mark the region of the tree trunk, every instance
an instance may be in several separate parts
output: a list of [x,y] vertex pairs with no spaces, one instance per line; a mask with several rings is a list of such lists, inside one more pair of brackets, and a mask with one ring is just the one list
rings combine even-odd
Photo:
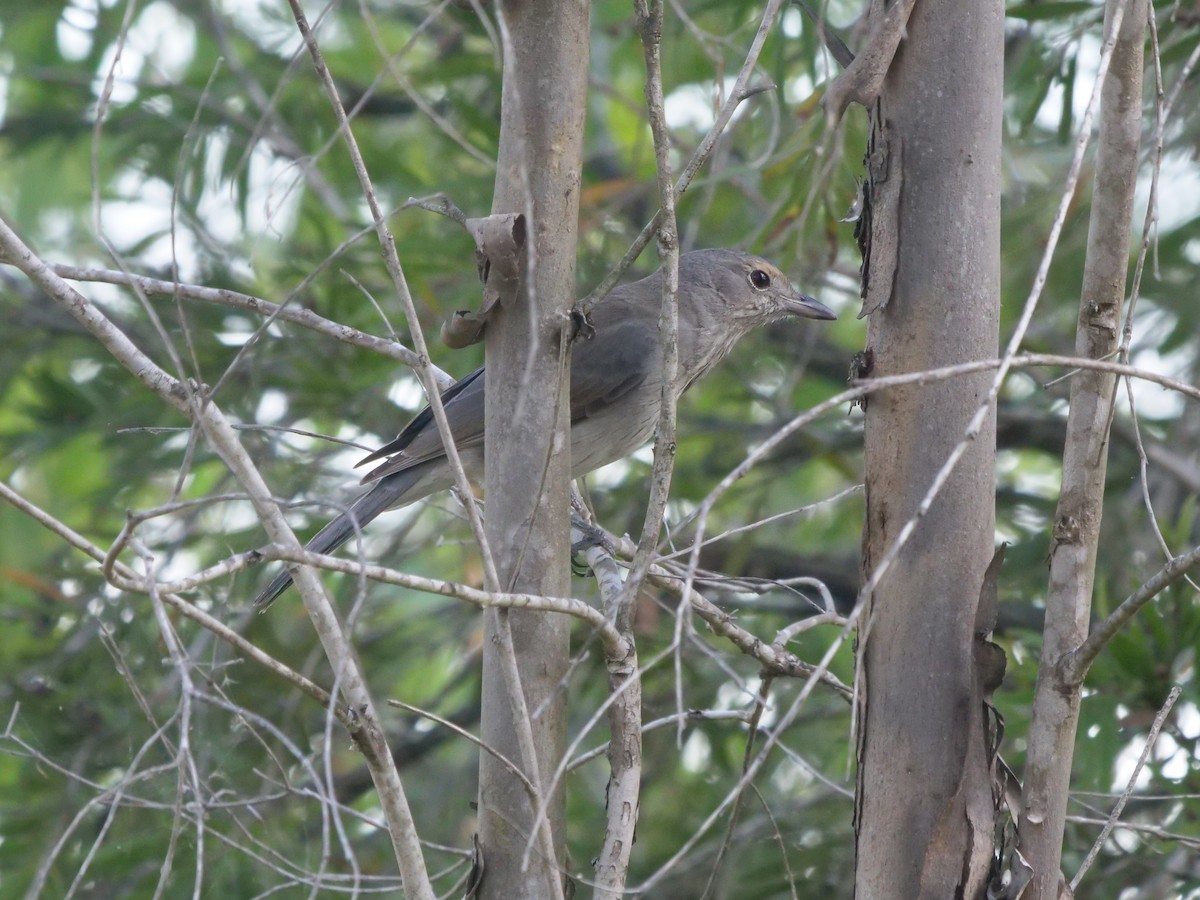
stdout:
[[[995,431],[993,411],[868,601],[859,636],[861,667],[856,814],[856,895],[862,898],[981,897],[991,856],[993,811],[985,734],[983,689],[976,675],[973,650],[981,583],[993,555]],[[891,375],[997,356],[1000,285],[1000,166],[1004,10],[1000,2],[964,6],[943,0],[917,2],[871,115],[864,276],[865,309],[870,312],[866,358],[872,375]],[[869,578],[918,507],[989,391],[991,374],[876,393],[867,407],[865,435],[867,510],[864,532],[864,575]]]
[[[1020,828],[1020,847],[1035,872],[1025,896],[1035,900],[1052,900],[1059,896],[1062,847],[1082,684],[1065,676],[1058,663],[1087,638],[1106,476],[1109,435],[1117,382],[1111,373],[1081,370],[1072,377],[1060,496],[1055,517],[1042,651],[1030,725]],[[1142,118],[1143,47],[1147,12],[1145,0],[1126,0],[1120,31],[1102,91],[1096,171],[1075,349],[1080,357],[1107,359],[1118,349],[1128,264]],[[1105,38],[1112,34],[1115,2],[1106,4]]]
[[[493,213],[526,213],[531,255],[518,303],[494,316],[487,325],[486,460],[487,535],[496,563],[501,589],[566,597],[570,590],[568,497],[570,473],[567,359],[560,337],[575,293],[576,240],[589,50],[589,4],[583,0],[510,0],[498,6],[506,39],[500,150]],[[540,789],[565,752],[566,717],[564,688],[569,646],[569,620],[564,616],[525,610],[489,615],[484,654],[482,736],[485,743],[522,768]],[[561,897],[563,854],[563,791],[546,799],[555,859],[547,859],[546,846],[533,840],[535,808],[520,781],[487,753],[480,755],[479,836],[483,865],[481,898]],[[530,711],[537,776],[522,751],[520,711],[505,673],[505,631],[510,627],[526,710]],[[523,855],[532,840],[528,869],[523,871]]]

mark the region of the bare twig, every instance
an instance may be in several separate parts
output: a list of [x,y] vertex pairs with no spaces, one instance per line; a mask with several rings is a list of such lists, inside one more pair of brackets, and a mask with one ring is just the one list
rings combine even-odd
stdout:
[[1128,800],[1136,786],[1138,778],[1155,744],[1162,726],[1180,695],[1182,689],[1177,685],[1171,689],[1166,700],[1153,721],[1144,746],[1125,788],[1084,860],[1069,885],[1073,893],[1099,853],[1111,832],[1116,825]]
[[[679,363],[678,334],[679,247],[673,178],[669,158],[670,145],[664,109],[661,61],[663,0],[638,0],[635,5],[646,70],[645,97],[654,144],[659,201],[658,251],[663,271],[659,335],[662,352],[661,400],[655,435],[651,488],[641,534],[626,583],[625,592],[631,598],[636,596],[651,564],[667,503],[676,455],[676,383]],[[686,625],[687,606],[682,606],[676,619],[674,637],[677,711],[682,712],[682,632]]]
[[[677,198],[685,193],[696,174],[706,161],[731,120],[740,103],[757,92],[750,88],[750,79],[757,65],[759,56],[781,8],[787,0],[771,0],[764,11],[754,38],[728,96],[718,112],[716,119],[676,181],[674,191]],[[662,211],[658,210],[619,262],[589,294],[575,306],[585,315],[608,294],[656,234],[662,222]]]
[[[1185,847],[1193,849],[1200,849],[1200,839],[1193,835],[1171,832],[1159,826],[1144,823],[1115,821],[1113,825],[1115,830],[1122,830],[1150,836],[1161,840],[1175,842]],[[1076,824],[1099,826],[1103,827],[1109,823],[1109,819],[1099,819],[1091,817],[1069,815],[1066,821]],[[1171,800],[1184,800],[1184,797],[1172,797]]]
[[[43,291],[64,308],[159,399],[195,421],[217,453],[243,485],[270,538],[299,549],[299,545],[271,497],[271,493],[218,406],[212,402],[196,403],[193,392],[160,368],[90,302],[50,270],[17,236],[6,222],[0,219],[0,252],[16,264]],[[296,582],[318,635],[336,673],[343,681],[348,699],[358,714],[351,732],[365,755],[389,821],[391,835],[401,869],[415,897],[432,898],[409,808],[364,679],[327,596],[311,569],[296,572]]]
[[451,0],[442,0],[413,31],[403,46],[397,52],[389,53],[380,34],[378,25],[370,4],[360,1],[358,5],[364,22],[366,22],[376,48],[385,65],[387,72],[418,109],[440,130],[471,157],[488,168],[495,169],[496,160],[474,146],[456,127],[436,110],[420,93],[407,77],[399,66],[400,61],[432,21],[443,13]]
[[[616,562],[604,546],[597,541],[585,550],[584,555],[600,586],[607,619],[613,622],[624,640],[627,650],[623,656],[606,653],[611,703],[609,708],[610,740],[607,744],[610,773],[606,794],[606,826],[601,849],[594,863],[596,887],[595,896],[620,900],[626,883],[640,807],[640,784],[642,772],[642,698],[639,665],[632,629],[632,613],[637,597],[622,584]],[[572,540],[577,535],[573,527]]]
[[352,130],[338,92],[313,33],[298,0],[289,0],[294,19],[312,59],[314,68],[330,102],[371,214],[386,266],[411,328],[411,333],[419,364],[415,368],[425,387],[430,407],[446,452],[447,459],[464,502],[473,533],[479,546],[489,587],[496,588],[500,583],[484,531],[482,520],[447,421],[438,386],[430,367],[428,348],[420,328],[414,302],[397,253],[395,243]]
[[[692,721],[719,721],[730,720],[746,723],[750,720],[750,714],[740,710],[697,710],[687,710],[683,715],[685,719]],[[610,742],[606,742],[573,758],[567,768],[568,772],[573,771],[594,759],[609,752]],[[676,725],[678,714],[673,713],[644,724],[642,728],[643,734],[665,727]]]
[[[1151,171],[1151,179],[1141,241],[1133,274],[1118,356],[1121,362],[1128,363],[1130,346],[1132,341],[1134,312],[1139,300],[1141,282],[1152,236],[1157,233],[1159,211],[1158,194],[1164,143],[1165,126],[1183,85],[1200,58],[1200,44],[1195,48],[1183,65],[1169,98],[1164,97],[1162,72],[1155,12],[1151,5],[1147,17],[1155,78],[1155,124]],[[1131,416],[1131,428],[1139,461],[1139,471],[1143,501],[1156,539],[1165,556],[1170,559],[1173,555],[1159,526],[1150,491],[1147,453],[1142,440],[1132,383],[1126,379],[1125,384]],[[1193,590],[1200,591],[1196,583],[1185,575]],[[1115,401],[1110,412],[1110,428],[1116,407]]]
[[403,709],[421,716],[442,726],[464,738],[502,763],[508,771],[524,785],[532,801],[536,799],[537,789],[524,773],[517,765],[495,749],[465,729],[453,722],[428,710],[408,704],[396,699],[390,699],[386,702],[393,707]]
[[[747,730],[742,770],[743,778],[753,759],[754,741],[764,713],[768,706],[770,691],[774,676],[768,674],[761,679],[758,690],[755,694],[754,704]],[[706,900],[711,896],[724,859],[733,842],[737,822],[742,803],[742,793],[735,798],[727,823],[726,831],[717,851],[701,899]],[[749,787],[755,787],[750,782]]]
[[482,590],[458,583],[421,577],[379,566],[365,566],[357,561],[275,545],[271,545],[258,551],[260,559],[276,559],[304,563],[313,567],[355,575],[363,574],[369,579],[439,595],[455,597],[483,609],[532,609],[569,615],[579,618],[598,631],[607,653],[620,655],[626,652],[625,641],[603,614],[583,601],[572,598],[561,598],[525,593]]
[[[415,369],[419,363],[418,354],[395,341],[377,337],[323,317],[308,309],[268,301],[232,290],[168,281],[104,268],[86,268],[62,264],[47,264],[49,269],[60,277],[71,281],[103,283],[134,287],[149,295],[177,296],[182,299],[228,306],[273,319],[280,319],[312,330],[339,341],[378,353]],[[443,389],[453,383],[453,378],[430,364],[439,387]]]
[[1164,590],[1181,579],[1200,562],[1200,546],[1170,559],[1156,574],[1141,585],[1102,621],[1093,628],[1085,641],[1074,650],[1064,655],[1057,666],[1065,685],[1077,686],[1081,685],[1091,665],[1102,650],[1131,618],[1143,607]]

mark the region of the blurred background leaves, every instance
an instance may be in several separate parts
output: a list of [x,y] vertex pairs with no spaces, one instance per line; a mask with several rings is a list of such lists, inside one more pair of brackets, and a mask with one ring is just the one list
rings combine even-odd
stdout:
[[[284,5],[264,2],[0,2],[0,211],[46,260],[128,270],[296,303],[349,326],[409,342],[353,173]],[[150,894],[167,852],[179,777],[158,731],[178,714],[180,687],[145,599],[108,588],[95,565],[9,506],[0,508],[0,718],[10,723],[0,746],[0,896],[23,892],[41,876],[47,893],[110,896]],[[681,405],[679,454],[668,523],[676,546],[687,544],[686,514],[745,453],[800,411],[838,391],[863,340],[850,212],[861,172],[865,116],[856,109],[831,133],[818,100],[834,65],[795,7],[768,41],[756,80],[774,87],[748,100],[679,208],[686,246],[741,246],[767,255],[842,316],[833,326],[790,324],[754,335]],[[324,890],[395,886],[389,840],[354,816],[375,812],[366,772],[320,710],[188,623],[178,622],[198,684],[190,730],[205,787],[203,832],[188,823],[176,839],[167,896],[203,889],[241,897],[318,882]],[[402,204],[443,192],[471,216],[489,210],[499,115],[498,53],[471,5],[359,2],[308,10],[384,205],[426,333],[479,296],[470,240],[453,222]],[[221,465],[100,348],[11,269],[0,269],[0,479],[105,549],[133,510],[201,498],[236,490]],[[1177,586],[1134,622],[1092,671],[1081,723],[1073,814],[1102,818],[1127,773],[1170,683],[1186,687],[1125,818],[1167,828],[1179,841],[1118,830],[1089,881],[1105,896],[1174,896],[1200,889],[1195,661],[1200,625],[1194,590]],[[267,328],[243,311],[89,283],[81,288],[162,365],[173,367],[150,310],[184,362],[182,375],[222,386],[216,398],[237,422],[308,430],[375,448],[424,403],[415,378],[395,362],[286,323]],[[838,411],[794,437],[719,503],[709,533],[820,504],[706,547],[705,568],[763,580],[709,592],[763,638],[818,606],[819,594],[777,582],[816,575],[847,608],[857,588],[862,495],[849,489],[861,480],[860,413]],[[1009,4],[1003,238],[1005,328],[1016,320],[1038,263],[1098,56],[1100,7],[1090,3]],[[849,896],[853,848],[848,706],[819,690],[746,802],[713,896]],[[1036,662],[1049,526],[1057,490],[1067,383],[1047,384],[1062,372],[1020,371],[1009,379],[999,412],[998,537],[1011,543],[1001,581],[1001,641],[1009,652],[1008,678],[995,699],[1008,724],[1003,754],[1018,772]],[[655,211],[654,157],[642,107],[643,59],[627,3],[595,3],[579,261],[580,295],[596,283]],[[354,634],[375,693],[431,709],[471,729],[478,719],[479,614],[459,602],[372,584],[357,611]],[[1191,81],[1167,126],[1158,238],[1136,319],[1132,362],[1195,383],[1200,306],[1195,302],[1200,245],[1200,118]],[[634,883],[670,857],[739,778],[746,726],[720,718],[649,733]],[[755,3],[709,1],[669,5],[663,57],[677,167],[692,154],[739,66],[762,9]],[[423,838],[466,852],[474,827],[475,749],[429,722],[388,709],[393,744]],[[1197,543],[1200,414],[1159,388],[1134,385],[1151,497],[1165,539],[1176,552]],[[1118,602],[1164,560],[1146,513],[1129,406],[1123,403],[1114,431],[1097,613]],[[244,438],[278,496],[304,502],[290,514],[302,535],[353,494],[355,450],[287,432],[248,428]],[[415,573],[479,584],[479,563],[450,496],[390,515],[364,541],[364,555]],[[226,499],[152,519],[138,532],[167,578],[265,543],[246,502]],[[289,596],[260,618],[246,606],[266,573],[254,569],[196,591],[192,599],[274,655],[328,685],[332,679],[300,606]],[[1025,347],[1072,352],[1090,188],[1084,178]],[[758,667],[703,632],[682,653],[685,708],[749,709]],[[620,534],[640,526],[651,458],[646,451],[589,478],[589,492],[603,525]],[[599,841],[607,770],[601,759],[576,770],[569,783],[569,840],[576,871],[587,872]],[[1158,4],[1158,41],[1168,90],[1200,38],[1194,9]],[[570,691],[579,728],[606,694],[604,662],[581,629]],[[662,896],[701,896],[721,837],[718,829],[704,838],[660,890]],[[637,617],[643,662],[672,640],[671,601],[648,594]],[[665,662],[645,675],[645,720],[675,712],[675,674]],[[832,1],[826,15],[856,47],[861,7]],[[439,366],[460,376],[480,363],[480,348],[434,351]],[[343,803],[348,844],[339,842],[317,793],[329,784]],[[466,870],[462,854],[430,849],[444,891]],[[1065,866],[1072,872],[1097,830],[1071,824]],[[818,627],[794,644],[802,658],[819,659],[831,634]],[[328,578],[347,611],[357,598],[353,578]],[[849,646],[833,662],[843,681],[854,677]],[[117,54],[102,122],[95,117]],[[577,580],[577,595],[595,600],[593,583]],[[799,687],[775,683],[779,705]]]

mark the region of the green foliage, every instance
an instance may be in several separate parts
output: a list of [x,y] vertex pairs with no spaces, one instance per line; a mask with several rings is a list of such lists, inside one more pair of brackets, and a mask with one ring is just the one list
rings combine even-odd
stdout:
[[[0,719],[12,725],[0,741],[0,895],[24,893],[45,866],[44,896],[65,895],[78,873],[93,896],[150,896],[170,851],[165,895],[185,896],[198,876],[207,895],[249,896],[316,877],[394,879],[390,842],[358,816],[379,817],[360,761],[320,708],[186,620],[171,618],[193,664],[189,732],[207,807],[199,830],[193,796],[175,765],[182,691],[148,598],[107,587],[99,566],[8,505],[0,505]],[[46,260],[168,277],[292,303],[370,333],[409,339],[332,114],[281,4],[148,4],[136,8],[103,122],[94,117],[126,6],[78,2],[9,4],[0,20],[0,212]],[[844,315],[828,329],[794,325],[754,336],[681,406],[679,456],[668,521],[677,547],[693,533],[685,518],[730,469],[792,417],[839,390],[864,333],[857,313],[857,256],[849,223],[866,138],[860,109],[831,134],[818,101],[830,66],[811,27],[793,8],[767,43],[757,80],[777,86],[749,100],[679,207],[689,246],[747,246],[771,257]],[[0,478],[107,552],[127,518],[176,500],[206,500],[149,520],[137,534],[164,578],[179,577],[265,543],[246,503],[213,452],[50,302],[9,270],[0,270]],[[443,191],[471,216],[490,209],[500,101],[496,50],[467,3],[431,15],[423,5],[340,4],[317,30],[392,227],[425,334],[479,297],[470,240],[452,222],[402,204]],[[416,411],[411,375],[392,361],[284,322],[266,329],[247,311],[84,283],[80,287],[166,369],[211,385],[229,416],[248,425],[293,427],[377,447]],[[861,481],[861,413],[839,409],[806,429],[735,485],[714,510],[709,535],[814,504],[822,504],[706,547],[703,567],[752,580],[709,590],[765,641],[821,602],[815,590],[778,584],[802,574],[822,577],[843,610],[856,592],[862,493],[821,503]],[[742,804],[715,896],[847,896],[853,860],[849,706],[818,689]],[[1044,246],[1078,121],[1078,96],[1090,90],[1099,6],[1060,2],[1010,4],[1004,227],[1004,337],[1019,315]],[[1177,585],[1115,640],[1089,678],[1075,768],[1080,791],[1113,791],[1172,682],[1188,684],[1162,749],[1128,818],[1159,824],[1178,798],[1198,792],[1194,668],[1200,633],[1194,591]],[[1016,374],[999,415],[1003,461],[996,521],[1012,548],[1000,581],[1008,677],[996,700],[1009,725],[1002,754],[1020,771],[1068,383]],[[579,263],[581,294],[615,262],[655,210],[654,159],[642,101],[644,62],[627,4],[604,0],[595,5]],[[477,727],[480,615],[458,601],[328,576],[344,610],[356,609],[355,638],[374,691]],[[745,722],[716,718],[647,734],[641,817],[631,882],[648,877],[680,848],[738,780],[748,739]],[[678,170],[702,137],[722,81],[737,71],[761,10],[754,3],[689,3],[688,24],[669,14],[663,45]],[[386,716],[422,837],[469,851],[476,751],[446,731],[393,708]],[[1195,383],[1200,313],[1194,299],[1200,217],[1161,224],[1153,273],[1143,284],[1133,353]],[[1142,501],[1132,429],[1123,409],[1114,438],[1096,614],[1116,604],[1162,564]],[[339,445],[258,428],[243,436],[277,496],[317,503],[290,512],[296,527],[310,530],[353,491],[355,455]],[[1173,551],[1196,545],[1197,418],[1139,388],[1141,433],[1153,450],[1149,493]],[[365,540],[362,555],[414,573],[479,585],[480,565],[451,499],[385,518]],[[189,598],[273,655],[326,686],[333,682],[302,609],[289,595],[261,618],[246,607],[265,574],[254,568],[196,588]],[[682,650],[683,709],[751,710],[759,666],[702,630]],[[1080,189],[1026,348],[1071,352],[1087,226],[1087,184]],[[576,871],[587,873],[602,830],[606,764],[601,756],[569,775],[569,842]],[[592,478],[590,491],[602,524],[618,533],[640,528],[649,466],[639,457]],[[1101,897],[1149,880],[1180,845],[1126,832],[1101,858]],[[604,700],[608,675],[593,640],[580,628],[570,692],[577,730]],[[657,896],[701,896],[727,826],[722,818],[659,889]],[[673,638],[673,602],[650,592],[637,611],[642,662],[666,652]],[[1166,136],[1168,154],[1195,185],[1196,105],[1188,83]],[[670,656],[645,673],[645,720],[675,714],[677,677]],[[1168,86],[1198,38],[1164,8],[1158,27]],[[479,365],[481,351],[434,348],[437,364],[458,375]],[[443,892],[465,871],[464,856],[430,850]],[[819,627],[793,644],[802,659],[819,660],[834,632]],[[344,846],[320,801],[330,784],[343,805]],[[1169,892],[1197,888],[1193,858],[1171,868]],[[795,699],[801,685],[775,682],[768,724]],[[1082,794],[1072,812],[1102,819],[1113,800]],[[1191,811],[1170,816],[1170,829],[1194,841],[1200,825]],[[1097,831],[1081,824],[1067,836],[1077,862]],[[442,124],[423,113],[388,67],[389,59]],[[846,683],[855,675],[848,645],[832,666]],[[830,4],[833,20],[847,23],[859,7]],[[579,579],[575,595],[595,600],[594,583]],[[603,725],[582,741],[581,751],[607,738]]]

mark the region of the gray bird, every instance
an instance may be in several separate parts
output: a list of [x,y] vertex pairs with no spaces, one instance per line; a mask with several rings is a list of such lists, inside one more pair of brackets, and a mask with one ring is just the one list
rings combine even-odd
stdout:
[[[646,443],[655,431],[661,399],[662,354],[659,338],[662,270],[644,279],[618,287],[593,312],[594,335],[572,347],[570,397],[572,476],[577,477],[624,457]],[[813,298],[798,293],[780,269],[760,257],[734,250],[714,249],[689,252],[680,257],[678,300],[678,373],[673,389],[677,398],[730,352],[735,343],[752,329],[792,315],[832,321],[837,315]],[[389,443],[364,458],[359,464],[378,463],[361,480],[375,485],[355,501],[347,512],[327,524],[305,547],[326,554],[342,545],[359,529],[388,509],[404,506],[455,485],[431,410],[427,406]],[[448,422],[467,474],[474,482],[483,480],[485,368],[478,368],[441,394]],[[275,577],[253,603],[264,610],[293,580],[286,570]]]

